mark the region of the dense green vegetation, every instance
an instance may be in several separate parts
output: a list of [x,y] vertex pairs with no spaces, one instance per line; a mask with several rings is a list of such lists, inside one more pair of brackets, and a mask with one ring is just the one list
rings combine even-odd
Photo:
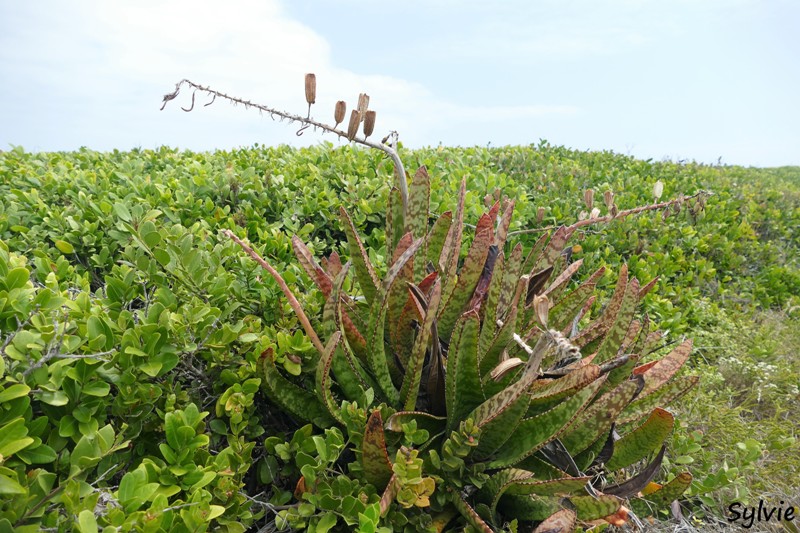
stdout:
[[[346,443],[333,430],[311,440],[309,431],[266,398],[260,355],[270,348],[285,377],[313,387],[318,356],[275,283],[220,232],[225,228],[247,238],[283,275],[311,317],[321,318],[325,299],[295,260],[290,237],[298,234],[318,259],[334,251],[350,257],[337,209],[346,205],[374,265],[386,265],[385,208],[392,168],[382,154],[324,146],[311,149],[257,148],[207,154],[169,150],[103,153],[91,152],[29,154],[19,149],[0,154],[0,330],[3,349],[0,378],[0,528],[69,528],[75,520],[81,532],[107,526],[199,530],[211,524],[239,532],[290,503],[303,465],[324,471]],[[430,211],[436,215],[452,207],[461,179],[467,179],[465,223],[475,224],[485,208],[484,197],[498,189],[517,202],[510,238],[530,248],[545,227],[573,223],[584,209],[583,190],[613,191],[620,210],[652,202],[655,181],[664,183],[663,198],[711,191],[705,210],[688,206],[666,218],[660,210],[585,229],[573,238],[573,259],[584,259],[577,282],[607,264],[591,314],[597,316],[613,292],[622,262],[643,283],[659,275],[659,281],[641,305],[672,343],[693,336],[696,347],[688,366],[702,377],[699,389],[672,405],[680,421],[666,456],[663,479],[689,469],[695,478],[683,499],[684,514],[700,518],[721,514],[728,503],[762,497],[784,498],[799,493],[800,451],[792,417],[800,408],[800,253],[800,168],[751,169],[642,161],[610,153],[576,152],[544,144],[534,147],[504,148],[428,149],[403,153],[408,168],[426,165],[432,180]],[[366,502],[352,501],[368,519],[373,512]],[[334,488],[344,494],[358,487],[349,485]]]

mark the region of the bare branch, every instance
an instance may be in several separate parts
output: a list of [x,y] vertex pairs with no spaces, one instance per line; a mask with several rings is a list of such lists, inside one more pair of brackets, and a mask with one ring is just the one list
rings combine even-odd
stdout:
[[[628,216],[648,211],[663,209],[670,207],[677,204],[682,204],[696,198],[712,196],[712,192],[702,190],[690,196],[680,196],[671,200],[659,203],[650,204],[618,212],[616,216],[608,215],[600,217],[595,217],[577,221],[570,226],[571,229],[577,229],[598,224],[624,219]],[[544,232],[559,228],[555,225],[545,227],[513,231],[508,233],[508,237],[525,234]]]
[[[212,95],[212,100],[205,107],[214,102],[217,97],[224,99],[235,105],[243,105],[246,109],[255,108],[261,112],[269,114],[273,119],[277,116],[290,122],[298,122],[304,125],[297,133],[301,135],[306,128],[311,127],[332,133],[344,139],[349,139],[346,132],[308,117],[286,112],[236,97],[193,82],[187,79],[183,79],[176,84],[174,92],[164,95],[161,110],[163,110],[168,102],[176,98],[184,84],[192,87],[195,91],[192,96],[191,108],[180,108],[188,112],[194,108],[195,93],[199,91]],[[393,161],[394,169],[402,199],[404,214],[408,208],[408,195],[405,169],[396,149],[385,142],[377,143],[369,140],[365,137],[355,137],[351,140],[355,143],[385,152]]]

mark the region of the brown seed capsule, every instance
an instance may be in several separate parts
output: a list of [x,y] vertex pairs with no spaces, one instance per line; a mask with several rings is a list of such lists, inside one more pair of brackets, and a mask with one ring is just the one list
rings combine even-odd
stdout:
[[584,201],[588,210],[591,211],[593,207],[593,202],[594,192],[591,188],[584,191]]
[[545,215],[545,211],[546,211],[544,207],[538,207],[537,212],[537,223],[541,223],[542,222]]
[[610,213],[612,217],[612,218],[617,216],[618,212],[618,209],[616,204],[613,204],[610,209]]
[[346,102],[341,100],[336,102],[335,109],[335,128],[344,121],[346,112]]
[[366,139],[373,133],[375,124],[376,116],[376,111],[372,110],[368,110],[365,115],[363,127],[363,131]]
[[352,141],[355,137],[358,131],[358,127],[360,123],[359,114],[358,110],[352,110],[351,113],[350,119],[348,127],[347,134],[348,139]]
[[604,192],[604,202],[606,206],[610,209],[613,204],[613,200],[614,194],[611,190],[608,190]]
[[305,76],[305,95],[307,103],[310,105],[315,103],[316,93],[316,78],[315,74],[311,73],[307,73]]
[[358,100],[358,105],[357,109],[360,117],[359,120],[363,120],[367,111],[369,103],[369,96],[365,93],[360,93]]

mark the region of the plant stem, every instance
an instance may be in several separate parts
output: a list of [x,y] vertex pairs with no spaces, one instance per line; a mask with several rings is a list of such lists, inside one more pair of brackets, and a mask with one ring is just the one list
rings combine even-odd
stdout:
[[[254,107],[263,113],[267,113],[273,118],[277,116],[290,121],[302,123],[306,127],[311,126],[334,134],[348,140],[347,132],[341,130],[308,117],[290,113],[232,96],[185,79],[176,83],[175,91],[164,96],[161,110],[163,110],[167,103],[178,96],[181,86],[185,84],[198,91],[212,95],[213,99],[206,106],[211,104],[218,97],[228,101],[235,105],[242,105],[247,109]],[[392,159],[399,189],[401,194],[404,214],[408,212],[408,195],[405,169],[397,151],[387,144],[370,141],[365,137],[356,137],[351,140],[358,144],[382,151]],[[185,112],[193,111],[195,98],[193,93],[191,108],[182,108]]]

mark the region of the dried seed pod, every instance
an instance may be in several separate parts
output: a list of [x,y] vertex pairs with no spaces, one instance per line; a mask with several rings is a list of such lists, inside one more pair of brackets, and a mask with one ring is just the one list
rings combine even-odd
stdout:
[[600,209],[596,207],[591,210],[590,217],[591,219],[598,218],[600,215]]
[[680,213],[681,209],[681,205],[680,202],[677,202],[672,205],[673,209],[673,212],[676,214]]
[[334,128],[336,127],[344,121],[346,112],[346,102],[341,100],[336,102],[335,109],[335,124]]
[[610,209],[610,213],[612,217],[612,218],[617,216],[618,212],[618,209],[616,204],[613,204]]
[[593,207],[593,202],[594,192],[591,188],[584,191],[584,201],[588,210],[592,211]]
[[545,215],[545,211],[546,211],[544,207],[538,207],[537,211],[537,215],[536,220],[537,218],[537,223],[541,223],[543,220]]
[[316,93],[316,78],[315,74],[311,73],[307,73],[305,76],[305,95],[307,103],[310,105],[315,103]]
[[493,196],[490,194],[486,194],[483,199],[485,207],[487,208],[491,207],[491,206],[493,202]]
[[669,211],[668,209],[664,209],[662,212],[662,220],[666,221],[669,216],[670,216]]
[[365,115],[364,119],[363,130],[366,139],[373,133],[375,124],[376,116],[376,111],[372,110],[368,110]]
[[359,112],[356,110],[352,110],[351,113],[350,119],[348,127],[347,134],[348,139],[352,141],[355,137],[358,131],[359,123],[360,125]]
[[579,221],[585,220],[588,218],[589,214],[585,211],[581,211],[578,216]]
[[604,192],[604,202],[606,206],[610,209],[613,204],[614,193],[610,190],[608,190]]
[[550,304],[549,299],[544,295],[536,295],[534,299],[533,305],[537,318],[542,326],[547,327],[547,323],[548,319]]
[[498,381],[510,371],[518,367],[523,365],[525,363],[519,358],[514,358],[508,359],[501,362],[491,371],[490,376],[494,381]]
[[653,193],[656,200],[660,199],[663,193],[663,190],[664,186],[663,182],[659,180],[659,181],[655,182],[655,183],[653,187]]
[[359,114],[359,121],[364,120],[368,108],[369,102],[369,96],[365,93],[359,94],[357,110]]

